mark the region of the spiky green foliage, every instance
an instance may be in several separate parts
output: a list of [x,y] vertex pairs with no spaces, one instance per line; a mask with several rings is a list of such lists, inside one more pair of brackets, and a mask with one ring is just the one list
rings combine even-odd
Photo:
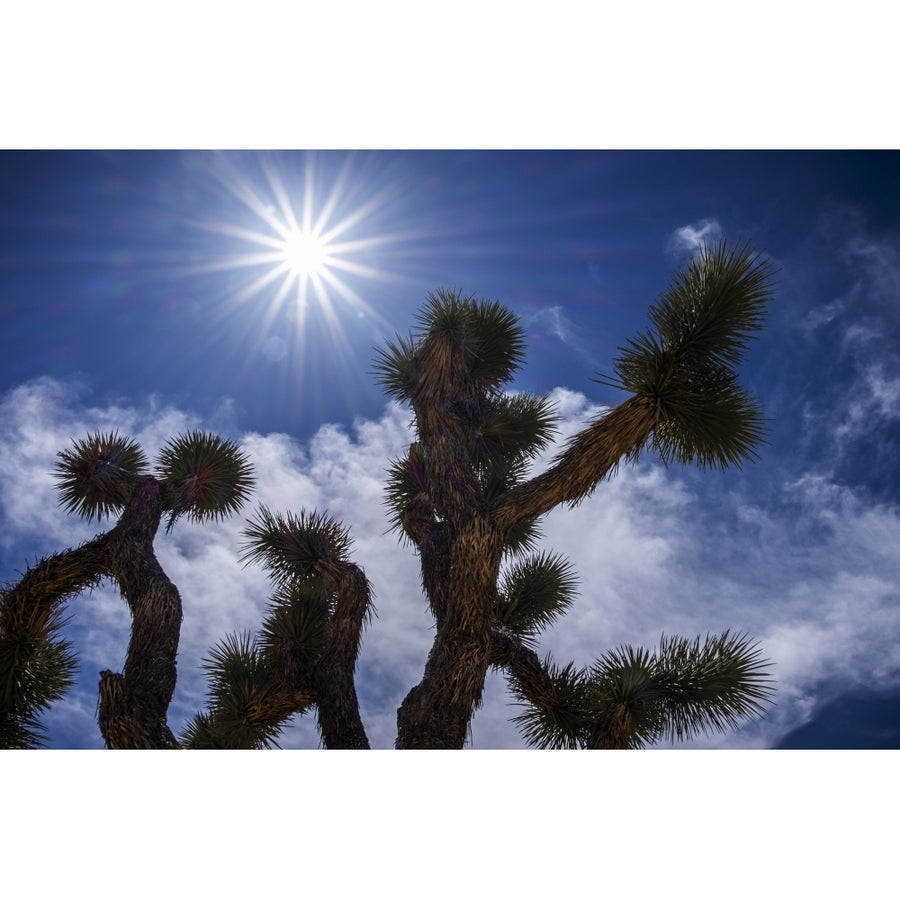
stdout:
[[50,641],[36,648],[10,647],[0,640],[0,680],[7,688],[11,680],[16,680],[12,703],[0,709],[0,747],[26,749],[43,746],[46,740],[46,731],[38,716],[49,709],[52,704],[63,697],[67,690],[74,684],[77,661],[68,640]]
[[181,738],[182,745],[189,749],[253,749],[277,746],[276,739],[292,716],[305,711],[314,702],[310,675],[328,640],[330,618],[333,610],[332,595],[319,580],[295,581],[279,585],[271,600],[258,637],[247,634],[230,635],[211,651],[204,665],[208,680],[208,708],[190,720]]
[[424,399],[440,402],[456,399],[463,394],[474,395],[483,392],[495,392],[512,377],[524,354],[524,333],[514,314],[496,302],[477,301],[474,297],[464,297],[459,291],[442,289],[428,296],[425,308],[418,316],[420,327],[417,333],[405,338],[399,336],[378,353],[373,371],[389,395],[401,400],[416,402]]
[[527,644],[533,642],[540,633],[558,618],[566,613],[575,600],[577,581],[571,564],[558,554],[544,552],[515,562],[505,574],[494,609],[495,622],[520,637]]
[[60,504],[68,511],[85,517],[88,521],[122,511],[145,475],[147,467],[146,457],[137,443],[115,431],[104,433],[98,431],[81,440],[74,440],[71,448],[58,452],[54,472]]
[[178,517],[185,514],[193,521],[219,520],[239,511],[251,492],[254,484],[252,465],[236,443],[211,433],[192,431],[168,441],[158,454],[157,469],[167,488],[167,508],[171,511],[166,530],[171,529]]
[[243,547],[242,561],[262,564],[277,584],[284,584],[293,579],[306,579],[330,570],[347,562],[351,546],[349,531],[333,518],[325,514],[302,511],[299,515],[274,513],[261,504],[253,517],[248,521],[243,533],[247,540]]
[[[479,472],[485,489],[496,494],[523,476],[525,463],[549,445],[556,430],[556,419],[552,405],[544,398],[528,394],[503,394],[458,403],[454,410],[465,434],[465,448],[475,470]],[[495,486],[491,486],[491,479],[500,479]]]
[[408,539],[415,542],[422,521],[433,521],[434,512],[430,495],[431,489],[426,473],[424,450],[418,443],[413,443],[408,450],[406,458],[391,461],[388,468],[385,492],[385,502],[392,528],[403,533]]
[[185,749],[206,750],[213,750],[228,749],[219,736],[211,713],[201,712],[194,715],[186,724],[178,739],[181,747]]
[[[548,445],[555,430],[555,418],[551,405],[545,399],[528,395],[501,395],[468,404],[468,408],[458,417],[464,432],[462,448],[469,469],[476,479],[485,502],[490,502],[523,478],[526,473],[528,461]],[[411,445],[404,459],[392,461],[388,473],[386,500],[394,526],[410,536],[408,517],[411,503],[417,498],[424,500],[435,517],[442,517],[441,509],[434,508],[433,485],[434,473],[430,456],[424,444],[418,442]]]
[[592,666],[589,675],[592,716],[601,726],[620,730],[632,747],[640,747],[657,740],[683,740],[713,731],[725,732],[737,726],[742,719],[761,714],[772,695],[770,664],[762,658],[760,648],[746,636],[725,631],[722,635],[693,639],[663,636],[656,652],[624,646],[609,652]]
[[260,631],[259,642],[263,651],[281,671],[298,666],[309,667],[321,652],[327,642],[329,620],[333,607],[333,594],[319,581],[300,581],[294,580],[278,586],[272,597]]
[[[544,398],[528,394],[498,395],[457,402],[455,410],[463,435],[461,450],[486,502],[490,503],[526,476],[529,461],[549,445],[556,430],[556,416],[551,403]],[[441,520],[444,512],[436,504],[433,487],[435,475],[429,453],[422,442],[411,444],[405,458],[390,462],[386,487],[386,501],[393,527],[415,542],[417,519]],[[510,533],[508,543],[513,552],[532,549],[539,533],[535,522],[524,522]]]
[[551,690],[532,674],[512,679],[512,689],[527,710],[515,719],[529,745],[541,748],[637,749],[662,740],[686,740],[711,731],[724,732],[737,726],[743,719],[763,713],[772,693],[769,661],[762,659],[759,647],[743,635],[726,633],[702,638],[663,637],[656,652],[624,645],[608,652],[588,669],[577,669],[571,664],[560,670],[548,659],[544,665]]
[[417,340],[412,334],[407,337],[397,335],[395,340],[387,340],[384,348],[378,348],[373,371],[388,395],[402,401],[408,400],[414,384]]
[[230,634],[211,650],[202,665],[208,677],[209,711],[197,715],[187,728],[182,739],[182,744],[193,748],[250,749],[277,747],[276,739],[282,730],[284,721],[272,721],[273,674],[271,664],[256,640],[248,633]]
[[756,398],[741,387],[736,371],[754,334],[762,328],[765,307],[773,294],[771,264],[745,247],[730,248],[723,242],[703,250],[676,276],[649,314],[655,329],[630,340],[616,361],[616,379],[605,381],[641,397],[651,398],[657,417],[652,443],[664,461],[695,462],[702,467],[726,468],[753,457],[764,436],[764,418]]
[[38,716],[60,699],[74,682],[77,660],[68,641],[57,638],[58,633],[65,624],[60,608],[35,608],[15,629],[9,622],[0,626],[0,747],[25,749],[42,746],[45,741],[45,730]]
[[561,668],[553,663],[549,655],[542,665],[549,678],[551,688],[540,703],[534,703],[534,698],[525,695],[514,681],[511,685],[513,693],[525,708],[525,712],[511,719],[518,727],[528,745],[540,749],[575,749],[585,744],[589,714],[589,696],[584,671],[571,662]]

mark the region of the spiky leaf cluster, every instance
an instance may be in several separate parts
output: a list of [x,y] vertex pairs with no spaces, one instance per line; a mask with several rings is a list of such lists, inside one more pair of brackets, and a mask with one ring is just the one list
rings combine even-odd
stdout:
[[45,729],[38,717],[61,698],[73,683],[77,662],[70,643],[56,636],[65,623],[58,609],[35,609],[23,620],[13,622],[8,615],[0,626],[0,747],[8,749],[28,749],[42,746],[45,741]]
[[262,650],[282,678],[295,679],[302,670],[309,670],[327,642],[329,621],[333,607],[333,594],[318,580],[295,580],[278,586],[272,597],[260,630],[259,643]]
[[655,329],[630,340],[616,361],[616,380],[606,382],[653,401],[658,419],[652,440],[663,461],[695,462],[702,467],[723,468],[753,457],[763,437],[765,421],[756,398],[740,386],[737,370],[752,337],[762,327],[765,307],[772,296],[772,269],[768,262],[745,247],[729,248],[724,242],[705,248],[673,280],[649,315]]
[[[549,445],[556,428],[556,418],[551,404],[544,398],[528,394],[500,394],[467,399],[454,404],[454,418],[460,434],[459,447],[462,460],[473,476],[486,503],[494,501],[526,475],[529,461]],[[416,530],[412,520],[418,515],[436,519],[443,519],[443,512],[436,503],[434,479],[439,477],[426,444],[417,441],[411,445],[405,458],[391,462],[386,490],[386,502],[390,511],[393,525],[414,541]],[[510,535],[510,545],[517,549],[528,549],[538,533],[533,523],[527,523]]]
[[295,579],[305,579],[322,574],[348,562],[351,543],[348,529],[327,514],[303,511],[298,515],[291,513],[272,513],[265,505],[260,505],[255,514],[247,523],[243,533],[246,539],[241,559],[246,563],[260,563],[277,583],[283,584]]
[[464,435],[464,448],[479,479],[486,498],[491,499],[516,482],[524,475],[527,463],[550,444],[556,429],[556,419],[551,404],[544,398],[529,394],[500,394],[460,402],[452,409]]
[[727,632],[704,638],[662,637],[658,651],[652,654],[625,646],[607,654],[591,668],[592,701],[597,711],[603,712],[613,708],[626,709],[634,722],[636,746],[657,740],[687,740],[700,734],[716,731],[723,733],[737,726],[741,720],[762,713],[772,693],[769,663],[762,658],[760,648],[745,635]]
[[254,483],[252,466],[246,456],[235,443],[211,433],[192,431],[169,440],[157,457],[157,467],[161,478],[165,481],[167,490],[167,508],[171,510],[167,530],[171,528],[178,517],[185,514],[193,521],[219,520],[238,511],[251,493]]
[[656,651],[624,645],[608,652],[589,668],[577,670],[571,665],[561,670],[547,662],[554,689],[539,697],[517,692],[527,710],[516,719],[528,744],[542,748],[580,747],[636,749],[661,740],[685,740],[714,731],[724,732],[739,725],[743,719],[761,714],[772,697],[770,663],[762,658],[759,648],[744,635],[727,632],[704,638],[663,637]]
[[189,748],[271,747],[287,720],[318,702],[313,688],[315,668],[329,642],[337,589],[348,563],[350,540],[346,529],[330,517],[313,512],[277,514],[261,505],[245,527],[244,561],[261,563],[271,576],[275,587],[258,636],[231,635],[211,652],[205,667],[209,681],[209,704],[206,711],[195,716],[183,738]]
[[277,747],[276,739],[283,728],[283,722],[272,717],[273,679],[270,661],[250,633],[230,634],[213,648],[202,664],[208,679],[209,710],[205,713],[200,713],[190,722],[182,736],[182,744],[193,749],[254,749]]
[[406,338],[399,336],[380,351],[374,366],[375,373],[388,395],[415,404],[423,400],[441,403],[454,400],[464,395],[476,396],[485,392],[495,392],[511,378],[524,356],[524,333],[514,314],[496,302],[479,301],[472,297],[464,297],[458,290],[442,290],[428,295],[426,307],[419,315],[420,330]]
[[515,562],[511,565],[502,582],[494,610],[495,622],[501,627],[517,635],[527,644],[532,643],[538,635],[558,618],[566,613],[574,601],[577,582],[572,565],[560,555],[544,552]]
[[538,749],[576,749],[585,745],[587,737],[587,724],[590,717],[589,692],[583,670],[570,663],[562,667],[554,664],[548,655],[543,665],[552,686],[541,699],[525,695],[513,681],[511,686],[514,694],[526,710],[512,720],[519,728],[527,744]]
[[[257,637],[247,634],[231,635],[212,650],[204,665],[209,683],[207,710],[195,716],[182,737],[184,745],[192,749],[246,749],[275,746],[275,739],[291,716],[305,711],[314,701],[310,676],[328,640],[330,622],[334,609],[334,592],[319,575],[321,566],[333,566],[342,550],[340,531],[332,520],[314,514],[277,516],[262,507],[248,530],[255,536],[247,555],[267,567],[276,585]],[[278,546],[278,533],[287,541]]]
[[147,472],[147,459],[138,444],[114,431],[105,433],[98,431],[81,440],[75,439],[71,448],[58,452],[54,472],[61,505],[68,511],[85,517],[88,521],[122,511]]

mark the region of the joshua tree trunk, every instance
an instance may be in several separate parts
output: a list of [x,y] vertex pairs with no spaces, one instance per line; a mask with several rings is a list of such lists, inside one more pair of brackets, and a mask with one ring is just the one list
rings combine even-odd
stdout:
[[177,589],[166,575],[154,554],[153,543],[163,513],[162,484],[156,478],[148,477],[127,508],[116,526],[109,534],[109,572],[118,582],[133,619],[131,636],[123,675],[101,671],[99,720],[102,733],[109,749],[178,749],[178,743],[167,724],[167,711],[176,683],[176,660],[182,617],[181,599]]
[[448,602],[439,621],[438,633],[427,661],[423,680],[409,692],[398,712],[397,749],[459,749],[464,745],[471,717],[480,702],[490,658],[492,613],[496,596],[502,546],[496,527],[484,516],[474,516],[453,540],[450,554],[449,581],[446,592]]

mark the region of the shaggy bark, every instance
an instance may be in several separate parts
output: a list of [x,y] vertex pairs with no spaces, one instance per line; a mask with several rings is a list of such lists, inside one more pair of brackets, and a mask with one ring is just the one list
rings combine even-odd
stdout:
[[179,745],[167,723],[167,711],[176,683],[176,660],[182,617],[181,599],[177,589],[166,575],[155,556],[153,545],[163,510],[162,483],[149,476],[127,507],[119,522],[109,534],[109,572],[117,581],[132,615],[132,630],[122,677],[109,672],[101,673],[100,710],[101,730],[110,749],[130,749],[147,746],[156,749],[175,749]]
[[631,397],[580,432],[545,472],[509,490],[495,506],[496,521],[506,535],[517,525],[535,520],[561,504],[575,504],[590,495],[600,481],[614,473],[622,459],[636,459],[652,433],[657,417],[652,401],[643,397]]
[[398,733],[396,744],[397,749],[458,749],[463,747],[472,715],[480,702],[489,662],[491,617],[496,595],[502,545],[496,530],[486,518],[476,516],[452,539],[447,590],[448,604],[427,661],[422,681],[409,692],[398,711]]
[[0,633],[7,639],[31,639],[41,625],[65,599],[98,584],[102,577],[107,574],[107,554],[108,535],[103,534],[77,548],[64,551],[42,560],[28,570],[19,581],[3,590],[3,602],[0,606]]
[[490,661],[491,665],[504,671],[512,682],[517,695],[540,708],[550,708],[558,704],[557,693],[552,678],[536,653],[513,635],[496,630],[492,631]]
[[369,749],[370,745],[360,716],[354,676],[363,626],[370,609],[370,595],[368,582],[360,567],[346,563],[325,574],[326,580],[334,585],[337,597],[334,610],[330,619],[328,641],[314,668],[313,681],[317,705],[319,727],[327,749]]
[[584,749],[593,750],[623,750],[632,749],[636,746],[632,738],[634,732],[631,722],[631,718],[624,704],[618,704],[607,712],[595,722]]
[[0,620],[0,634],[25,637],[67,598],[99,583],[103,577],[115,578],[132,615],[132,629],[123,674],[101,671],[98,720],[104,740],[110,749],[144,748],[165,749],[179,747],[167,723],[167,712],[176,682],[176,659],[182,616],[181,601],[177,590],[165,574],[154,555],[153,544],[163,511],[162,484],[156,478],[147,477],[112,530],[75,549],[56,554],[28,570],[20,581],[5,591]]

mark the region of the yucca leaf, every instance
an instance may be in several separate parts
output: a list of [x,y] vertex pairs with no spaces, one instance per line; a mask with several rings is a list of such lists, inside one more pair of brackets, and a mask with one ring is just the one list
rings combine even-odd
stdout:
[[167,487],[167,508],[171,510],[167,530],[171,529],[177,518],[184,513],[193,521],[218,520],[237,512],[251,493],[254,483],[252,466],[246,456],[235,443],[211,433],[193,431],[172,439],[162,448],[157,459],[158,470]]
[[740,386],[737,369],[754,334],[762,328],[766,305],[773,297],[772,268],[766,260],[744,247],[730,248],[724,242],[704,250],[676,277],[649,314],[655,330],[630,339],[616,361],[616,378],[600,380],[651,400],[657,419],[652,443],[665,461],[696,462],[699,466],[723,468],[756,456],[755,449],[763,441],[765,420],[757,400]]
[[705,640],[663,636],[656,652],[624,646],[608,653],[594,664],[590,671],[592,716],[599,731],[620,729],[616,741],[635,748],[660,739],[682,740],[712,731],[724,732],[739,725],[742,720],[763,713],[772,693],[769,663],[762,659],[759,648],[744,635],[732,635],[727,631],[718,636],[707,635]]
[[742,720],[762,714],[772,697],[771,664],[763,658],[760,647],[744,634],[733,635],[728,631],[718,636],[707,635],[705,640],[662,637],[656,661],[656,679],[665,689],[663,695],[666,722],[662,736],[674,740],[688,739],[698,734],[713,731],[725,732],[738,726]]
[[587,685],[584,672],[571,663],[561,668],[553,664],[549,655],[543,664],[552,681],[552,689],[540,704],[533,702],[512,682],[512,689],[520,704],[524,705],[526,710],[512,720],[518,727],[528,745],[540,749],[576,749],[585,742],[585,726],[589,719]]
[[518,475],[524,474],[524,464],[551,443],[556,430],[555,417],[550,403],[544,398],[529,394],[507,395],[487,395],[478,402],[455,410],[468,436],[469,450],[474,467],[478,469],[505,468],[519,467]]
[[258,643],[248,631],[227,636],[211,650],[201,665],[207,674],[210,707],[205,717],[196,720],[187,739],[202,744],[211,742],[227,749],[253,749],[277,746],[275,739],[282,729],[286,715],[278,715],[282,707],[276,702],[278,685],[274,681],[271,666]]
[[147,462],[143,452],[137,443],[115,432],[102,433],[98,431],[82,440],[75,440],[71,448],[57,453],[58,461],[53,469],[61,504],[67,511],[86,517],[88,521],[122,511],[145,475]]
[[427,475],[423,449],[419,443],[412,443],[405,458],[392,460],[389,466],[385,488],[385,502],[392,528],[401,532],[414,543],[418,532],[416,520],[430,522],[434,520],[435,513],[431,499],[431,486]]
[[753,334],[763,328],[765,307],[772,297],[772,267],[765,259],[745,246],[730,247],[724,240],[703,248],[684,270],[676,275],[649,314],[664,348],[679,348],[683,354],[708,359],[715,364],[734,366],[739,364]]
[[531,640],[570,608],[575,598],[577,581],[573,568],[561,555],[544,552],[514,563],[505,574],[494,611],[495,621],[527,642]]
[[395,341],[387,340],[385,348],[378,350],[373,367],[373,373],[388,395],[402,401],[409,401],[415,383],[416,361],[415,355],[416,341],[412,336],[405,338],[398,335]]
[[253,518],[248,521],[243,533],[247,540],[243,547],[242,561],[260,563],[279,584],[294,578],[304,579],[319,575],[332,567],[343,565],[348,561],[351,542],[348,530],[329,515],[303,511],[298,516],[292,513],[274,514],[261,504]]
[[192,719],[187,722],[184,729],[178,738],[180,746],[185,749],[210,750],[228,749],[213,723],[211,714],[201,712],[194,715]]
[[479,301],[456,290],[441,289],[428,295],[425,307],[417,316],[421,328],[407,338],[399,336],[378,353],[373,370],[387,393],[402,400],[413,401],[424,398],[445,401],[482,392],[495,392],[512,377],[524,354],[524,334],[514,314],[495,301]]
[[280,585],[272,597],[260,630],[259,643],[262,650],[280,671],[294,671],[303,666],[309,667],[326,644],[333,599],[331,592],[315,581],[294,581]]

